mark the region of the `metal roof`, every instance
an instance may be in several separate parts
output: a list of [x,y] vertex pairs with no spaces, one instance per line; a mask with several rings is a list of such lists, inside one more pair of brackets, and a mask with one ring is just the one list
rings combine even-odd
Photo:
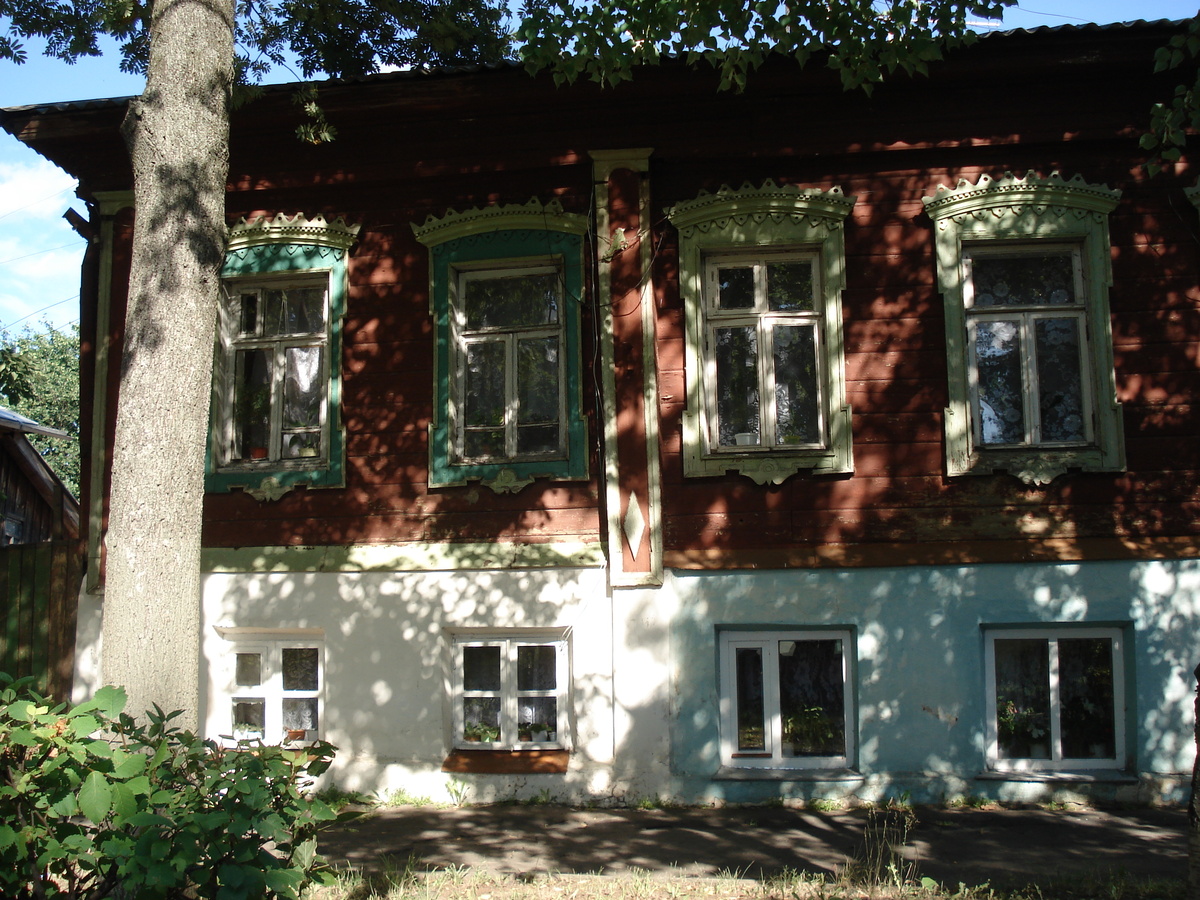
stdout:
[[66,432],[40,424],[31,419],[4,407],[0,407],[0,431],[17,432],[26,434],[30,433],[54,437],[70,437]]

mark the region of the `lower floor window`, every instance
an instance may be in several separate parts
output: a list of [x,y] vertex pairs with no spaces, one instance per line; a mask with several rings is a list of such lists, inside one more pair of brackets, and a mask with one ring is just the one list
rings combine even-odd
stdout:
[[722,693],[721,697],[723,763],[735,766],[781,767],[842,767],[853,757],[854,729],[850,693],[850,632],[826,631],[771,631],[767,632],[723,632],[721,639]]
[[1081,628],[1066,630],[1000,630],[989,632],[987,642],[988,714],[988,762],[994,769],[1014,771],[1052,769],[1120,767],[1124,760],[1124,708],[1122,635],[1118,629]]
[[474,635],[457,635],[453,644],[453,677],[454,745],[461,749],[558,749],[566,746],[568,665],[566,640],[558,636],[524,635],[520,636]]
[[323,646],[316,641],[269,641],[234,645],[231,655],[230,709],[232,724],[232,737],[238,740],[255,740],[273,744],[319,740],[323,676]]

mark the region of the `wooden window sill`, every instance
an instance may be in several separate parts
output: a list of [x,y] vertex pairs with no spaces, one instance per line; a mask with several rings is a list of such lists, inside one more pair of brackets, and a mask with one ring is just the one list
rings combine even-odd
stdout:
[[455,750],[442,762],[442,771],[460,773],[487,774],[564,774],[568,770],[569,750],[521,750],[515,751],[493,750]]

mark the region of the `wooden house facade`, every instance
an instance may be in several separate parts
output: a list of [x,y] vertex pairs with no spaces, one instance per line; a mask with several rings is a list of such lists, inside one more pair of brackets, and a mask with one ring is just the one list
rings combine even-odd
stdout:
[[[718,93],[713,75],[668,62],[614,89],[554,83],[513,68],[382,76],[321,86],[321,102],[339,137],[324,147],[291,142],[296,113],[288,91],[276,88],[234,118],[228,196],[229,245],[218,325],[204,527],[202,719],[213,736],[331,741],[343,748],[333,776],[347,787],[442,795],[456,778],[475,800],[538,795],[619,802],[650,796],[694,802],[961,797],[1181,800],[1192,761],[1190,690],[1200,603],[1198,390],[1200,227],[1187,160],[1151,179],[1137,140],[1171,79],[1152,75],[1153,52],[1174,32],[1169,22],[990,35],[915,78],[896,77],[867,94],[842,92],[833,71],[771,59],[740,94]],[[3,111],[3,126],[79,178],[96,229],[83,288],[89,576],[81,617],[80,680],[99,680],[89,642],[101,592],[103,522],[133,217],[117,100]]]

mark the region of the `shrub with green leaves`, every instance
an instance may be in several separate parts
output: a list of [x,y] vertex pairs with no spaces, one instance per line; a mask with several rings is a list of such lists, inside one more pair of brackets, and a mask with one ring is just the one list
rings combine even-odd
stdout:
[[0,672],[0,896],[20,898],[62,897],[95,900],[109,896],[145,898],[298,898],[301,888],[312,880],[324,880],[315,837],[319,825],[336,817],[328,805],[305,795],[313,777],[327,769],[335,748],[325,743],[294,749],[248,743],[229,749],[171,726],[176,713],[165,714],[156,708],[139,721],[123,712],[127,697],[120,688],[106,687],[80,706],[55,705],[26,689],[28,678],[17,682]]

